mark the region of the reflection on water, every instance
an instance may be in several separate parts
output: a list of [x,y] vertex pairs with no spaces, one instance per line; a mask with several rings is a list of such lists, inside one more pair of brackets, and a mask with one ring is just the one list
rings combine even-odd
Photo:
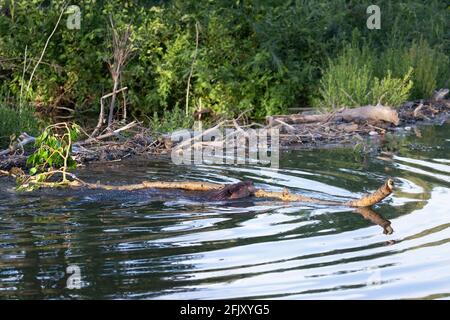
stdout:
[[[389,199],[371,210],[361,210],[296,203],[289,204],[259,199],[225,202],[204,202],[200,194],[177,191],[100,192],[96,191],[41,191],[26,195],[14,192],[12,183],[5,179],[0,179],[0,298],[147,298],[166,299],[263,298],[298,299],[321,298],[363,299],[368,298],[442,298],[450,296],[450,215],[449,204],[450,190],[449,125],[439,128],[429,127],[422,130],[422,138],[407,137],[396,157],[367,156],[362,158],[346,150],[288,151],[281,155],[279,170],[250,166],[218,166],[176,167],[167,162],[135,162],[128,167],[117,163],[106,168],[94,166],[80,170],[78,174],[88,180],[109,183],[132,183],[142,180],[195,180],[228,183],[246,179],[265,189],[278,190],[288,186],[293,192],[330,200],[354,197],[375,189],[390,175],[396,179],[396,190]],[[82,280],[80,289],[68,289],[66,268],[72,265],[79,266]]]

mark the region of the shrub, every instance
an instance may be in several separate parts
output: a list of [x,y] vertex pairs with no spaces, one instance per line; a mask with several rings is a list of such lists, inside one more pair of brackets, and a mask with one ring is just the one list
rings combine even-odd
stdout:
[[319,91],[322,97],[322,101],[319,101],[323,106],[335,108],[344,106],[349,107],[354,107],[370,103],[371,100],[370,91],[373,79],[373,57],[367,47],[363,47],[363,50],[351,45],[344,49],[343,53],[335,59],[329,59],[329,64],[328,68],[324,73],[320,83],[320,87]]
[[412,66],[406,74],[405,74],[403,78],[392,78],[392,72],[388,69],[387,75],[381,80],[375,77],[373,82],[373,86],[371,90],[371,104],[375,104],[379,103],[383,105],[392,106],[397,106],[406,101],[410,94],[410,92],[413,86],[413,82],[411,79],[413,72]]
[[185,114],[184,110],[183,110],[177,106],[172,110],[165,109],[161,116],[155,111],[153,117],[149,119],[149,126],[154,132],[161,133],[165,133],[173,131],[178,129],[191,128],[193,124],[193,118]]
[[35,135],[39,132],[40,124],[31,108],[27,107],[22,108],[17,110],[12,108],[0,105],[0,148],[5,148],[9,145],[10,141],[10,136],[12,135],[19,136],[23,131],[31,135]]
[[383,70],[380,77],[374,75],[380,72],[377,67],[379,64],[378,59],[374,53],[365,45],[361,49],[354,45],[350,45],[344,49],[343,53],[334,60],[330,59],[328,69],[326,69],[320,82],[320,92],[322,99],[317,101],[316,105],[329,108],[350,107],[380,103],[393,106],[397,106],[406,100],[410,95],[413,84],[412,78],[413,72],[412,66],[403,74],[397,78],[393,78],[391,69]]
[[[370,81],[376,77],[383,80],[388,70],[392,71],[391,79],[403,79],[409,68],[414,67],[412,96],[423,98],[435,87],[444,86],[448,83],[449,15],[446,1],[440,0],[421,1],[417,0],[403,1],[378,0],[377,4],[382,8],[382,30],[368,30],[365,26],[367,17],[366,9],[373,1],[326,0],[280,1],[199,1],[189,0],[147,1],[123,0],[97,1],[84,0],[77,2],[82,11],[82,26],[80,30],[70,30],[65,27],[65,15],[50,42],[42,63],[36,71],[29,95],[30,102],[44,110],[57,106],[69,107],[81,112],[88,110],[98,111],[100,97],[113,89],[106,61],[110,55],[111,40],[107,30],[108,18],[111,14],[117,25],[132,24],[132,40],[136,50],[124,69],[121,86],[128,86],[129,110],[136,117],[170,114],[177,104],[182,110],[185,106],[186,88],[195,50],[196,36],[195,24],[200,25],[198,53],[193,68],[188,105],[193,108],[199,99],[216,113],[231,117],[245,110],[252,110],[251,116],[259,118],[269,114],[284,112],[289,108],[307,105],[318,99],[324,99],[327,105],[366,103],[371,99],[367,92]],[[58,19],[63,1],[21,0],[5,0],[0,11],[0,79],[4,80],[14,95],[20,92],[25,48],[27,45],[28,61],[34,61],[26,71],[25,79],[29,79],[30,73]],[[358,40],[365,45],[349,49],[343,46],[354,38],[353,29],[359,29]],[[368,54],[374,61],[358,61]],[[336,85],[337,78],[344,81],[344,85]],[[386,60],[380,61],[377,56],[385,56]],[[376,68],[370,65],[376,60]]]
[[410,46],[404,46],[393,43],[389,46],[380,59],[380,64],[382,70],[392,70],[393,77],[401,77],[408,72],[409,68],[414,68],[412,79],[414,84],[412,88],[410,98],[415,99],[426,98],[430,97],[435,89],[448,86],[449,80],[449,57],[444,53],[440,47],[432,48],[425,39],[414,40]]

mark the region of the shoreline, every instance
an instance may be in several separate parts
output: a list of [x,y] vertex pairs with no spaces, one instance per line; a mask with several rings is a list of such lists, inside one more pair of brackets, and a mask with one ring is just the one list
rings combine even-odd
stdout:
[[[290,124],[285,121],[279,121],[275,125],[271,116],[269,122],[265,127],[261,123],[239,124],[236,119],[222,122],[207,130],[232,128],[245,133],[246,129],[262,128],[279,130],[279,147],[280,151],[293,150],[307,150],[341,148],[352,148],[359,144],[365,145],[372,144],[380,147],[388,134],[396,136],[410,132],[414,133],[416,129],[426,125],[442,125],[448,122],[450,111],[450,99],[442,98],[438,100],[420,100],[406,102],[394,110],[398,115],[398,120],[396,124],[381,120],[365,119],[358,117],[347,119],[335,116],[337,112],[331,113],[329,117],[325,117],[327,121],[295,122],[297,118],[314,117],[319,116],[323,118],[324,114],[300,114],[280,116],[285,120],[293,119]],[[116,162],[132,158],[145,159],[165,158],[170,155],[173,150],[181,145],[173,142],[170,136],[178,131],[163,135],[156,135],[147,128],[126,124],[128,139],[118,134],[109,134],[105,140],[92,138],[74,143],[73,148],[73,155],[78,165],[85,165],[91,163],[101,163]],[[14,167],[25,169],[28,154],[21,146],[9,154],[0,156],[0,170],[9,170]],[[208,146],[212,142],[201,142],[201,148]],[[227,143],[227,135],[224,140],[219,142]],[[191,141],[187,141],[192,148]],[[111,136],[116,140],[110,140]],[[120,127],[117,131],[122,131]]]

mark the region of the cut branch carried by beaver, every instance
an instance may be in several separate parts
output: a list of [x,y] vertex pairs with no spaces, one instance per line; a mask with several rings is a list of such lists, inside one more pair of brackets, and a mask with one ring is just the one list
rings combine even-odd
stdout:
[[[51,188],[64,186],[71,188],[81,188],[123,191],[131,191],[147,189],[178,189],[191,191],[202,192],[206,200],[211,201],[221,201],[241,199],[250,197],[278,199],[282,201],[295,202],[304,202],[332,206],[339,206],[354,207],[359,214],[376,224],[382,226],[384,234],[392,234],[393,230],[390,221],[385,219],[370,208],[373,205],[380,202],[391,194],[393,190],[393,180],[389,179],[380,187],[376,191],[358,199],[354,199],[343,202],[318,199],[296,194],[292,194],[286,189],[282,192],[274,192],[257,189],[250,180],[226,185],[207,182],[192,181],[182,182],[155,182],[143,181],[142,183],[129,185],[108,185],[96,183],[89,183],[82,180],[71,173],[65,173],[73,180],[67,180],[64,184],[48,182],[38,182],[40,187]],[[29,184],[37,183],[31,177],[26,175],[22,170],[16,168],[17,170],[4,171],[0,169],[0,175],[8,175],[22,182],[25,187]]]
[[211,191],[208,195],[208,199],[214,200],[238,199],[253,196],[264,198],[276,198],[283,201],[300,202],[304,202],[328,205],[340,205],[352,207],[369,207],[381,201],[390,195],[393,189],[393,179],[388,179],[383,185],[374,192],[359,199],[351,200],[344,202],[323,200],[289,193],[290,192],[286,189],[282,192],[271,192],[255,188],[252,182],[248,181],[241,182],[234,184],[226,185],[217,190]]
[[272,198],[290,202],[302,202],[336,206],[361,207],[369,207],[381,201],[387,197],[392,193],[394,184],[393,180],[389,179],[380,187],[376,191],[358,199],[352,199],[344,202],[336,201],[324,200],[291,193],[286,189],[281,192],[268,191],[256,188],[251,181],[245,181],[226,185],[207,182],[192,181],[176,182],[144,181],[138,184],[124,185],[109,185],[85,182],[72,173],[65,173],[68,179],[63,182],[43,182],[33,177],[22,173],[19,177],[13,170],[7,171],[0,170],[0,175],[8,175],[20,180],[22,189],[26,190],[33,187],[41,188],[68,187],[75,188],[84,187],[92,189],[115,190],[129,191],[156,188],[157,189],[179,189],[193,191],[206,191],[206,199],[214,201],[219,201],[233,199],[239,199],[253,196],[260,198]]

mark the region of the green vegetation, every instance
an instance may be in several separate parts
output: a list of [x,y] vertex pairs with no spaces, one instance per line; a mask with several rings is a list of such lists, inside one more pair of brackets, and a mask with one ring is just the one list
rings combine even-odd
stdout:
[[[324,107],[351,106],[378,102],[396,105],[407,99],[428,97],[435,88],[449,86],[450,18],[446,0],[377,1],[382,13],[381,30],[369,30],[366,26],[366,8],[372,1],[335,0],[263,1],[222,0],[212,1],[175,0],[170,1],[90,0],[79,1],[82,17],[80,30],[66,28],[68,13],[64,14],[44,53],[43,58],[31,80],[31,74],[61,13],[63,1],[33,0],[2,0],[0,15],[0,79],[18,102],[21,96],[34,107],[44,111],[60,107],[70,108],[96,122],[101,96],[112,91],[114,85],[108,65],[112,58],[113,47],[109,16],[119,31],[130,27],[130,56],[120,76],[120,87],[128,87],[126,95],[128,110],[132,116],[142,119],[153,118],[150,122],[155,130],[166,130],[193,124],[182,115],[187,112],[190,116],[200,105],[221,116],[232,117],[248,109],[255,120],[271,114],[286,112],[288,108],[308,106]],[[27,126],[2,126],[0,135],[4,137]]]
[[[35,143],[36,151],[28,157],[27,164],[31,166],[30,175],[26,180],[18,179],[19,184],[18,188],[21,190],[32,190],[44,184],[50,184],[53,186],[63,185],[68,182],[67,176],[70,169],[76,168],[76,163],[72,157],[72,150],[73,142],[76,141],[77,137],[80,132],[80,128],[75,124],[69,124],[64,122],[51,125],[45,128],[41,135],[37,137]],[[52,178],[57,175],[62,175],[62,179],[56,182],[52,182]]]
[[430,96],[436,88],[450,85],[450,66],[449,53],[441,50],[439,46],[432,48],[427,41],[423,39],[413,41],[409,47],[395,46],[391,44],[381,58],[380,64],[384,70],[392,70],[394,77],[402,77],[411,67],[414,70],[412,78],[414,85],[412,89],[410,97],[415,99],[419,99]]
[[[324,73],[320,83],[320,89],[321,99],[315,102],[317,107],[329,107],[333,108],[358,106],[365,105],[375,105],[378,103],[395,107],[407,100],[410,95],[414,83],[411,79],[414,73],[414,69],[410,66],[404,73],[400,73],[398,78],[393,77],[391,69],[386,69],[386,73],[384,74],[377,70],[383,57],[377,58],[369,48],[365,46],[361,49],[354,46],[350,46],[345,48],[342,54],[333,60],[329,59],[329,65]],[[381,73],[380,79],[376,75]]]
[[[28,157],[27,164],[31,165],[30,173],[34,174],[38,172],[43,172],[50,168],[50,169],[63,167],[66,168],[76,168],[76,162],[71,158],[72,146],[73,143],[76,139],[79,132],[79,127],[74,124],[70,126],[66,123],[61,123],[49,126],[37,137],[35,142],[36,150],[33,154]],[[62,130],[62,134],[58,133]]]
[[36,117],[30,107],[26,107],[20,108],[16,110],[11,108],[0,105],[0,148],[6,148],[9,144],[12,138],[19,136],[20,133],[25,132],[31,135],[36,135],[39,131],[40,127],[40,123],[36,119]]
[[185,112],[177,106],[171,111],[164,110],[161,116],[155,111],[153,117],[149,119],[148,125],[156,132],[161,133],[174,131],[178,129],[191,128],[194,122],[192,117],[186,117]]

